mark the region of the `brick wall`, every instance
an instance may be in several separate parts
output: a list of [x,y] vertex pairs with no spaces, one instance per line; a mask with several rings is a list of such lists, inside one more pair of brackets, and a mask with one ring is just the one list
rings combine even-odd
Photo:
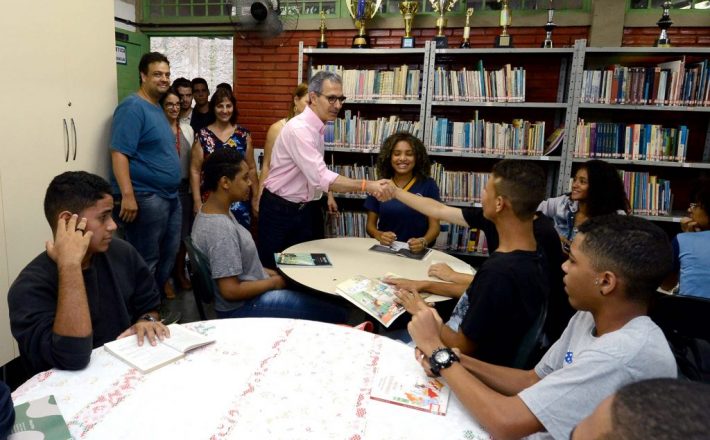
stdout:
[[[710,46],[710,27],[701,28],[697,27],[672,27],[668,33],[671,39],[673,46]],[[657,27],[635,27],[633,28],[625,28],[622,40],[622,46],[653,46],[660,32]]]
[[[235,75],[234,82],[240,116],[239,123],[251,131],[255,148],[262,148],[266,132],[272,123],[284,117],[288,110],[291,92],[296,87],[298,63],[298,42],[303,41],[306,46],[315,46],[319,38],[319,30],[290,32],[274,39],[265,41],[252,34],[236,34],[234,39]],[[513,36],[515,47],[540,47],[544,38],[544,32],[538,27],[532,28],[511,28],[509,33]],[[373,29],[368,31],[372,47],[399,47],[403,29]],[[576,39],[588,38],[589,27],[568,27],[555,29],[553,40],[557,47],[571,46]],[[500,32],[500,28],[471,28],[470,40],[473,47],[492,47],[494,38]],[[357,31],[353,30],[327,31],[327,40],[330,48],[350,47],[352,38]],[[423,46],[426,40],[431,39],[436,33],[436,29],[414,29],[412,33],[417,40],[417,46]],[[457,47],[461,40],[462,29],[446,29],[451,47]]]

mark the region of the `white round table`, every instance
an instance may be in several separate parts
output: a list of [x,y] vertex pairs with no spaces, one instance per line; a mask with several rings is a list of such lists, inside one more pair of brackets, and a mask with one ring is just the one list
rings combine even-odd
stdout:
[[[309,267],[279,266],[280,270],[290,279],[300,284],[321,292],[337,295],[336,286],[340,283],[356,275],[361,275],[371,278],[379,278],[388,273],[392,273],[402,278],[417,280],[424,279],[442,281],[436,278],[429,277],[427,273],[430,265],[435,262],[443,262],[451,265],[454,270],[474,273],[473,269],[467,263],[441,251],[434,250],[422,260],[417,260],[369,250],[373,245],[378,244],[377,240],[370,238],[343,237],[317,240],[301,243],[290,247],[283,252],[296,253],[326,253],[332,264],[332,267]],[[430,302],[444,301],[452,298],[436,295],[431,295],[426,300]]]
[[381,375],[421,374],[422,370],[414,358],[412,348],[393,340],[347,327],[309,321],[261,318],[241,318],[190,323],[185,326],[215,339],[216,343],[188,352],[185,357],[147,374],[143,374],[101,348],[94,349],[88,368],[80,371],[50,370],[36,375],[12,393],[15,405],[53,394],[73,437],[86,440],[139,439],[362,439],[490,439],[452,393],[445,417],[371,399],[370,392],[374,380]]

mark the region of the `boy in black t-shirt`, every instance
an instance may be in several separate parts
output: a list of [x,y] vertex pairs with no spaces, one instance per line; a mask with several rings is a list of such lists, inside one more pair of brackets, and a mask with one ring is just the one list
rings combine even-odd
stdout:
[[[537,205],[544,198],[545,184],[545,174],[536,164],[520,161],[503,160],[495,165],[482,195],[482,216],[494,223],[499,239],[498,247],[478,271],[467,291],[459,300],[448,325],[440,325],[440,337],[447,346],[460,348],[462,352],[492,363],[511,366],[522,338],[537,318],[549,295],[548,264],[533,234],[533,221]],[[481,224],[481,211],[450,207],[433,200],[406,193],[395,188],[393,192],[395,198],[428,216],[464,226]],[[399,295],[403,304],[412,314],[425,304],[416,292],[406,292]]]

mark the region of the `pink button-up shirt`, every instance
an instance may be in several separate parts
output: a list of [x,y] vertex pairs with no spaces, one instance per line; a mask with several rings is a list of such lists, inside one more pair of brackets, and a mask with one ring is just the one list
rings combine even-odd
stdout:
[[302,113],[288,121],[281,131],[274,145],[269,173],[264,185],[272,193],[292,202],[301,203],[319,199],[329,188],[333,181],[337,178],[338,174],[327,169],[324,159],[324,136],[325,125],[319,117],[307,106]]

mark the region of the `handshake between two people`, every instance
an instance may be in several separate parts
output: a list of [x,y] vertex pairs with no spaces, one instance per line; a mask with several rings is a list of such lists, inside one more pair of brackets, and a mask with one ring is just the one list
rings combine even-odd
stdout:
[[381,202],[385,202],[390,200],[394,198],[397,188],[393,181],[389,179],[381,179],[377,181],[368,181],[365,190],[371,195]]

